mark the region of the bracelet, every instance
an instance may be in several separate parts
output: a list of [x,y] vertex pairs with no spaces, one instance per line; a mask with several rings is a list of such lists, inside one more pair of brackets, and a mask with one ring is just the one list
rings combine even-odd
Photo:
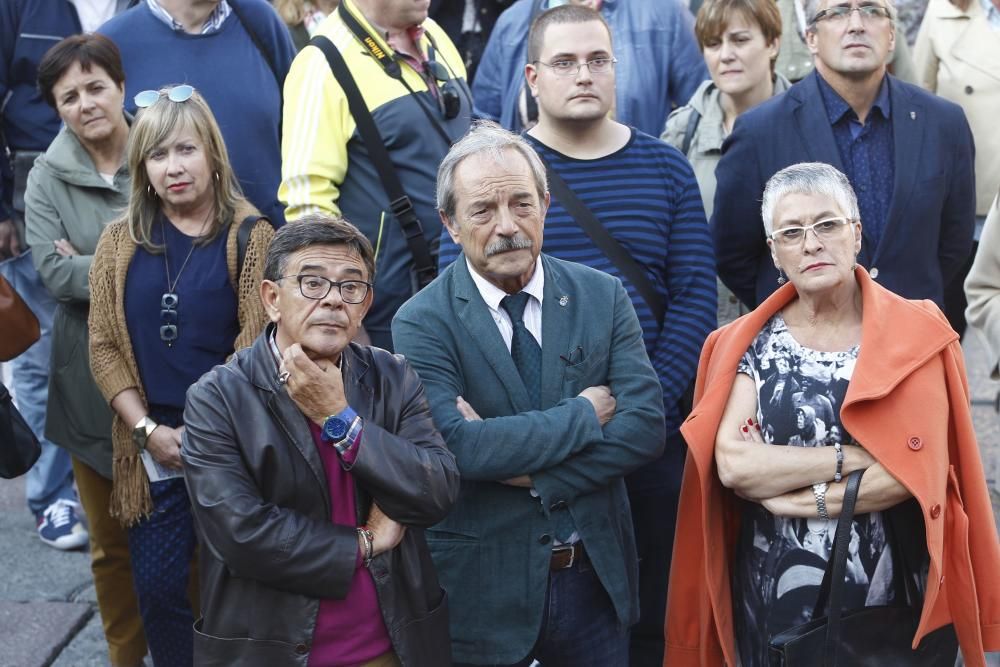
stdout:
[[835,442],[833,445],[836,455],[836,466],[834,478],[834,482],[841,482],[843,475],[842,475],[844,459],[844,454],[841,442]]
[[829,520],[830,518],[828,514],[825,500],[825,496],[828,486],[827,482],[812,484],[812,488],[815,498],[818,517],[824,520]]
[[363,566],[367,567],[370,565],[374,556],[373,549],[374,536],[371,530],[365,526],[356,529],[364,544]]

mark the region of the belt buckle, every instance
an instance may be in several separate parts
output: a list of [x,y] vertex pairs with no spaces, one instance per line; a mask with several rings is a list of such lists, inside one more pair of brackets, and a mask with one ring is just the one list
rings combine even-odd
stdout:
[[570,558],[569,563],[560,569],[568,569],[572,567],[575,562],[576,550],[576,544],[571,544],[569,545],[563,545],[553,548],[553,552],[557,552],[561,553],[569,550]]

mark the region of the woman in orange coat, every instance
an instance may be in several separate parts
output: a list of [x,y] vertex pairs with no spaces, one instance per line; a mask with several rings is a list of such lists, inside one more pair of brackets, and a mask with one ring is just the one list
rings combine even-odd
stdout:
[[[751,313],[712,334],[704,346],[697,382],[695,407],[682,429],[690,449],[683,482],[668,605],[665,665],[766,665],[769,637],[808,620],[829,555],[848,472],[866,468],[858,499],[847,568],[846,607],[906,604],[895,598],[894,576],[918,575],[924,604],[912,645],[937,628],[953,623],[967,665],[985,665],[984,651],[1000,651],[1000,548],[970,414],[967,381],[958,337],[933,303],[904,300],[876,284],[855,262],[862,236],[856,198],[845,176],[827,164],[799,164],[775,174],[765,189],[762,211],[773,261],[789,282]],[[791,405],[760,400],[760,390],[778,369],[790,368],[801,390],[792,394]],[[814,438],[774,442],[772,423],[796,419],[796,410],[816,430]]]

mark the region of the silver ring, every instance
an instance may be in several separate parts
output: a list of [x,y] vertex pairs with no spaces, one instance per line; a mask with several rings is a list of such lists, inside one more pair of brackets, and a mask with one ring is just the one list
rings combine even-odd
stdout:
[[290,376],[290,371],[283,371],[278,375],[277,380],[278,383],[283,385],[286,384]]

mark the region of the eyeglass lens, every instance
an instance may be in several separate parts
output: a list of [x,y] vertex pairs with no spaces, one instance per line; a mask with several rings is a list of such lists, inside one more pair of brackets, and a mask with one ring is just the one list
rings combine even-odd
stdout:
[[[178,103],[184,102],[188,100],[193,96],[194,88],[187,84],[182,84],[168,89],[165,93],[168,99],[173,102]],[[154,104],[164,93],[158,90],[145,90],[135,95],[134,100],[135,105],[139,108],[145,108]]]

